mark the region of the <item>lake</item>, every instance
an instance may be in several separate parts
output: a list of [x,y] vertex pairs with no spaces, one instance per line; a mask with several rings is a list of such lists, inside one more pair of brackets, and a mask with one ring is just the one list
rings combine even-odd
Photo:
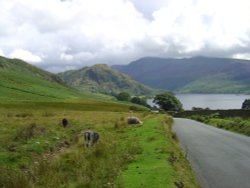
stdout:
[[[175,96],[180,100],[183,105],[184,110],[191,110],[193,106],[194,107],[208,108],[213,109],[241,109],[242,103],[243,103],[245,99],[250,99],[250,95],[238,94],[176,94]],[[147,103],[152,104],[152,99],[149,99]]]

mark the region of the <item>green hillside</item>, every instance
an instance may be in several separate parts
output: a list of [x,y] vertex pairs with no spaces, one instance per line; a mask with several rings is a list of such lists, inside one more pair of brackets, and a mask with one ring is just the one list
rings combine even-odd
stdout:
[[72,99],[80,97],[78,93],[72,89],[65,86],[62,81],[59,77],[51,73],[44,71],[21,60],[15,59],[8,59],[0,56],[0,101],[33,100],[47,100],[68,99]]
[[104,64],[99,64],[89,67],[85,67],[81,69],[77,70],[72,70],[57,74],[68,84],[68,85],[75,88],[79,90],[87,90],[93,92],[98,92],[106,94],[116,94],[120,92],[127,92],[131,94],[138,95],[150,95],[156,91],[133,80],[129,77],[117,71],[112,69]]
[[211,58],[198,56],[198,57],[178,59],[149,57],[143,58],[126,65],[112,66],[116,69],[130,76],[134,79],[146,85],[153,87],[169,90],[173,92],[186,93],[250,93],[250,61],[237,59],[223,58]]
[[228,79],[228,76],[224,74],[216,74],[218,75],[209,76],[205,76],[194,81],[189,83],[183,87],[179,89],[176,90],[177,93],[250,93],[250,89],[248,85],[245,83],[240,82],[235,80]]

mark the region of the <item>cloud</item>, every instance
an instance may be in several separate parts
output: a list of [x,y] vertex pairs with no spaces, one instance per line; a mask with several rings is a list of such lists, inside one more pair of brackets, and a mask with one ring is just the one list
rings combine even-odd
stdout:
[[5,55],[2,49],[0,49],[0,56],[5,56]]
[[131,1],[137,10],[143,14],[145,18],[152,20],[151,19],[153,18],[152,15],[153,12],[160,9],[161,7],[166,6],[167,6],[168,2],[168,0],[147,0],[146,2],[141,0],[131,0]]
[[9,57],[12,58],[16,58],[21,59],[28,62],[33,63],[38,63],[42,62],[42,58],[37,55],[35,55],[30,52],[26,50],[20,49],[15,49],[11,54],[10,52]]
[[[229,2],[225,0],[215,1],[214,0],[208,1],[180,0],[170,1],[169,5],[158,10],[153,13],[154,20],[150,24],[149,36],[163,40],[167,45],[174,46],[180,55],[195,52],[201,53],[200,52],[207,47],[219,50],[230,50],[231,48],[249,46],[249,36],[250,26],[249,22],[250,18],[250,14],[247,13],[247,9],[250,8],[250,2],[246,0],[232,1]],[[236,10],[240,10],[240,12],[236,12]]]
[[245,59],[250,60],[250,53],[238,53],[240,54],[235,54],[231,57],[238,59]]
[[63,52],[60,56],[60,59],[64,61],[73,61],[74,57],[71,55],[64,53]]
[[83,66],[97,63],[118,64],[123,64],[144,56],[178,57],[198,55],[229,57],[239,54],[244,54],[250,51],[250,0],[212,0],[208,1],[202,0],[158,0],[160,1],[148,0],[147,2],[136,0],[107,0],[103,1],[97,0],[46,0],[42,1],[24,0],[0,1],[0,49],[10,56],[22,58],[41,67],[51,71],[60,70],[65,70],[69,68],[79,68]]

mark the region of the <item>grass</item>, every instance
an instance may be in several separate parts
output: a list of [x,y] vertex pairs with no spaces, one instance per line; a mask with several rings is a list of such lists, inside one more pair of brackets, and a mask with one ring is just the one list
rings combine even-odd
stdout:
[[[153,181],[158,186],[163,181],[167,187],[174,187],[174,182],[182,182],[187,187],[196,187],[194,179],[189,166],[176,142],[172,138],[169,126],[171,122],[165,115],[154,115],[147,111],[138,112],[134,114],[146,122],[142,127],[131,127],[126,124],[126,119],[129,114],[129,105],[116,103],[110,103],[101,101],[83,100],[84,101],[44,102],[29,102],[5,103],[0,105],[0,187],[23,187],[27,188],[32,187],[128,187],[127,181],[121,181],[121,177],[125,177],[128,169],[132,168],[139,165],[142,173],[145,184]],[[100,133],[100,140],[94,147],[90,148],[83,147],[82,132],[87,129],[95,130]],[[69,121],[69,125],[66,129],[61,126],[61,120],[66,117]],[[159,166],[159,171],[151,176],[147,174],[151,169],[155,170]],[[173,156],[179,159],[172,161]]]
[[[114,127],[115,121],[121,117],[126,116],[124,112],[94,111],[83,111],[66,109],[62,110],[55,108],[47,111],[40,110],[21,112],[17,109],[10,109],[6,112],[2,109],[1,121],[0,162],[1,169],[0,172],[0,186],[13,187],[20,187],[18,185],[25,187],[75,187],[83,185],[85,187],[96,187],[96,184],[103,185],[112,178],[113,178],[125,159],[121,156],[124,152],[128,153],[126,148],[120,152],[118,142],[114,137],[116,131]],[[97,146],[87,150],[83,146],[82,141],[81,132],[90,128],[96,130],[101,134],[101,139]],[[69,127],[63,128],[60,124],[60,120],[65,117],[69,120]],[[118,163],[112,164],[114,159]],[[125,105],[124,111],[127,109]],[[113,156],[113,153],[118,154]],[[109,179],[107,176],[110,175]]]
[[131,187],[129,188],[138,187],[174,187],[173,180],[172,180],[175,175],[174,171],[168,162],[166,156],[167,150],[169,143],[166,143],[166,139],[164,135],[164,132],[160,132],[159,129],[161,125],[156,119],[147,120],[143,126],[130,129],[130,133],[135,139],[138,149],[137,155],[135,161],[128,165],[128,169],[123,172],[121,176],[121,181],[124,187]]
[[[164,119],[157,117],[153,118],[149,118],[143,126],[137,127],[133,127],[129,128],[129,133],[130,137],[133,137],[134,143],[137,147],[137,151],[136,156],[133,162],[128,165],[127,169],[123,171],[119,177],[119,182],[122,187],[136,188],[140,187],[151,188],[158,187],[156,188],[176,187],[176,184],[181,184],[186,187],[198,187],[194,179],[190,178],[192,174],[190,167],[186,163],[185,159],[183,155],[178,149],[178,147],[171,137],[170,126],[164,123],[163,120]],[[180,169],[180,166],[182,170],[185,169],[185,175],[184,177]]]
[[223,119],[219,118],[213,118],[209,119],[208,124],[219,128],[227,130],[238,133],[243,134],[247,136],[250,136],[250,121],[249,119],[245,119],[237,117],[238,118],[227,118]]
[[217,114],[213,114],[211,115],[203,116],[199,115],[195,115],[188,117],[190,118],[204,123],[219,128],[230,131],[248,136],[250,136],[250,119],[248,118],[235,117],[219,118]]
[[0,99],[5,101],[28,100],[47,100],[64,99],[68,98],[72,99],[80,97],[81,95],[75,91],[71,89],[57,83],[46,80],[38,76],[34,76],[33,74],[10,69],[11,70],[5,70],[0,69]]

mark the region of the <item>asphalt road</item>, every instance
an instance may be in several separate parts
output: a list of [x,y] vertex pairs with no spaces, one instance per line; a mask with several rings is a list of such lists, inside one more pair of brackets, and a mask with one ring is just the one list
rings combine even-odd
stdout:
[[200,183],[203,188],[250,188],[250,137],[245,136],[226,131],[203,124],[192,120],[176,118],[174,120],[173,132],[175,132],[183,148]]

